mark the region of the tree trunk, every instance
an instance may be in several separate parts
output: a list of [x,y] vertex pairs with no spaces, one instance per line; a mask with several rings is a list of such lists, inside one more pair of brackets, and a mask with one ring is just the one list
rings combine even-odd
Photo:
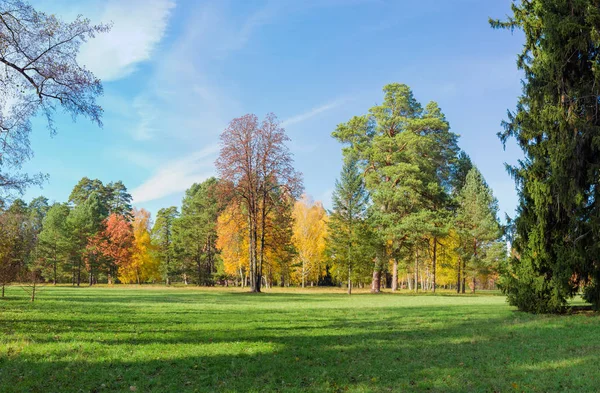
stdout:
[[351,268],[349,265],[348,272],[348,286],[347,291],[348,295],[351,295],[352,291],[352,287],[351,272]]
[[57,261],[55,257],[53,267],[53,285],[56,285],[57,281]]
[[380,267],[376,267],[373,272],[372,283],[371,289],[371,293],[380,293],[381,279],[381,272],[379,268]]
[[77,268],[77,284],[78,288],[80,286],[81,278],[81,261],[79,258]]
[[473,284],[472,290],[472,294],[475,294],[476,277],[474,274],[472,281],[472,286]]
[[301,284],[302,288],[305,288],[305,280],[306,274],[305,261],[306,260],[302,259],[302,282]]
[[457,263],[457,293],[460,293],[461,283],[461,260],[459,256]]
[[414,288],[415,292],[418,292],[418,276],[419,278],[418,269],[418,250],[419,249],[415,250],[415,259],[414,284]]
[[433,256],[432,267],[433,271],[432,282],[432,290],[434,294],[436,290],[436,272],[437,252],[437,238],[434,238]]
[[392,291],[397,291],[398,287],[398,262],[396,258],[394,258],[393,265],[392,280],[391,287]]
[[35,301],[36,287],[36,282],[34,277],[32,292],[31,298],[31,302],[34,302]]
[[5,285],[3,282],[2,287],[2,293],[1,297],[4,298],[5,296]]
[[466,262],[467,261],[463,260],[462,267],[462,291],[460,291],[464,294],[465,293],[466,281]]

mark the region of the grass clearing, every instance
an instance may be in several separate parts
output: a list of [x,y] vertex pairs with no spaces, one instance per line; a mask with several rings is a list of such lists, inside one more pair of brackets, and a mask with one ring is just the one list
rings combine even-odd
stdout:
[[460,392],[468,391],[495,392],[599,391],[600,387],[600,315],[588,313],[563,316],[537,316],[516,312],[497,294],[466,295],[356,294],[349,297],[338,290],[274,290],[258,295],[235,289],[203,289],[148,287],[43,288],[36,303],[30,303],[25,292],[18,287],[8,287],[6,300],[0,301],[0,392],[196,392],[380,392],[413,391]]

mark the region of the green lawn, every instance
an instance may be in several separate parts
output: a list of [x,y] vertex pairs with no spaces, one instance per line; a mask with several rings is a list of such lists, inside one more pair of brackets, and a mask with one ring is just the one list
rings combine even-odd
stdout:
[[280,291],[254,295],[233,289],[95,288],[45,287],[34,304],[26,300],[27,293],[17,286],[7,289],[8,300],[0,300],[0,392],[172,392],[189,391],[212,392],[381,392],[420,391],[451,392],[572,391],[600,391],[600,316],[587,313],[565,316],[535,316],[513,311],[497,293],[477,296],[388,294],[357,294],[350,297],[339,291]]

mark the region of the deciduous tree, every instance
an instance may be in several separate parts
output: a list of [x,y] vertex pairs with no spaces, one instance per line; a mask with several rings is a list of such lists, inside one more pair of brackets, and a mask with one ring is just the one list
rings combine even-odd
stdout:
[[224,183],[225,194],[241,205],[248,222],[248,233],[251,291],[260,292],[267,234],[267,218],[275,206],[279,205],[279,198],[295,198],[302,191],[301,175],[294,170],[292,156],[286,144],[289,139],[276,117],[269,113],[261,124],[255,115],[249,114],[233,120],[221,135],[221,149],[216,164],[220,176]]
[[36,11],[32,6],[22,0],[5,0],[0,3],[0,62],[3,66],[0,86],[0,134],[0,197],[12,191],[23,192],[27,185],[42,182],[45,177],[41,175],[31,176],[26,174],[14,173],[21,169],[23,163],[31,157],[32,153],[29,142],[29,134],[31,130],[31,118],[40,114],[44,116],[51,131],[55,131],[53,118],[55,113],[59,108],[74,118],[83,115],[101,126],[102,109],[95,100],[102,92],[102,86],[99,80],[88,70],[77,62],[77,55],[82,44],[97,34],[108,30],[107,25],[93,25],[86,19],[78,16],[73,22],[66,22],[55,16]]
[[325,241],[327,230],[327,214],[321,203],[312,201],[306,194],[301,199],[296,202],[294,206],[293,215],[294,220],[292,240],[296,250],[299,267],[297,274],[302,287],[305,287],[307,281],[318,282],[325,269]]

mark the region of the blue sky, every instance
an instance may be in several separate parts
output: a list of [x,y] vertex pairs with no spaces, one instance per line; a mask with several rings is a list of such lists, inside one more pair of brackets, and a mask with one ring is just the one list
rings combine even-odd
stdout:
[[38,0],[34,6],[69,19],[81,13],[96,22],[113,22],[112,32],[97,37],[83,48],[79,60],[104,81],[105,95],[99,100],[105,110],[102,129],[81,118],[74,124],[69,117],[57,117],[58,135],[51,137],[41,119],[35,120],[31,143],[36,155],[24,168],[30,172],[43,171],[51,176],[44,188],[28,189],[26,200],[41,194],[55,201],[65,201],[74,185],[83,176],[109,181],[123,180],[134,197],[134,205],[156,212],[160,207],[179,205],[185,188],[216,173],[213,164],[218,152],[218,136],[232,118],[251,112],[261,117],[273,111],[283,122],[289,135],[297,169],[303,173],[306,192],[329,207],[333,184],[341,168],[341,146],[329,136],[336,125],[382,101],[381,87],[390,82],[406,83],[423,104],[437,100],[455,132],[461,135],[459,145],[468,153],[484,175],[498,199],[502,218],[505,212],[513,215],[517,200],[513,182],[505,171],[503,162],[514,163],[521,154],[512,142],[505,151],[496,135],[508,109],[513,109],[520,91],[520,75],[514,62],[524,40],[520,34],[490,29],[487,17],[502,17],[510,11],[510,0],[422,0],[190,1],[161,0],[93,1],[59,0],[50,2]]

